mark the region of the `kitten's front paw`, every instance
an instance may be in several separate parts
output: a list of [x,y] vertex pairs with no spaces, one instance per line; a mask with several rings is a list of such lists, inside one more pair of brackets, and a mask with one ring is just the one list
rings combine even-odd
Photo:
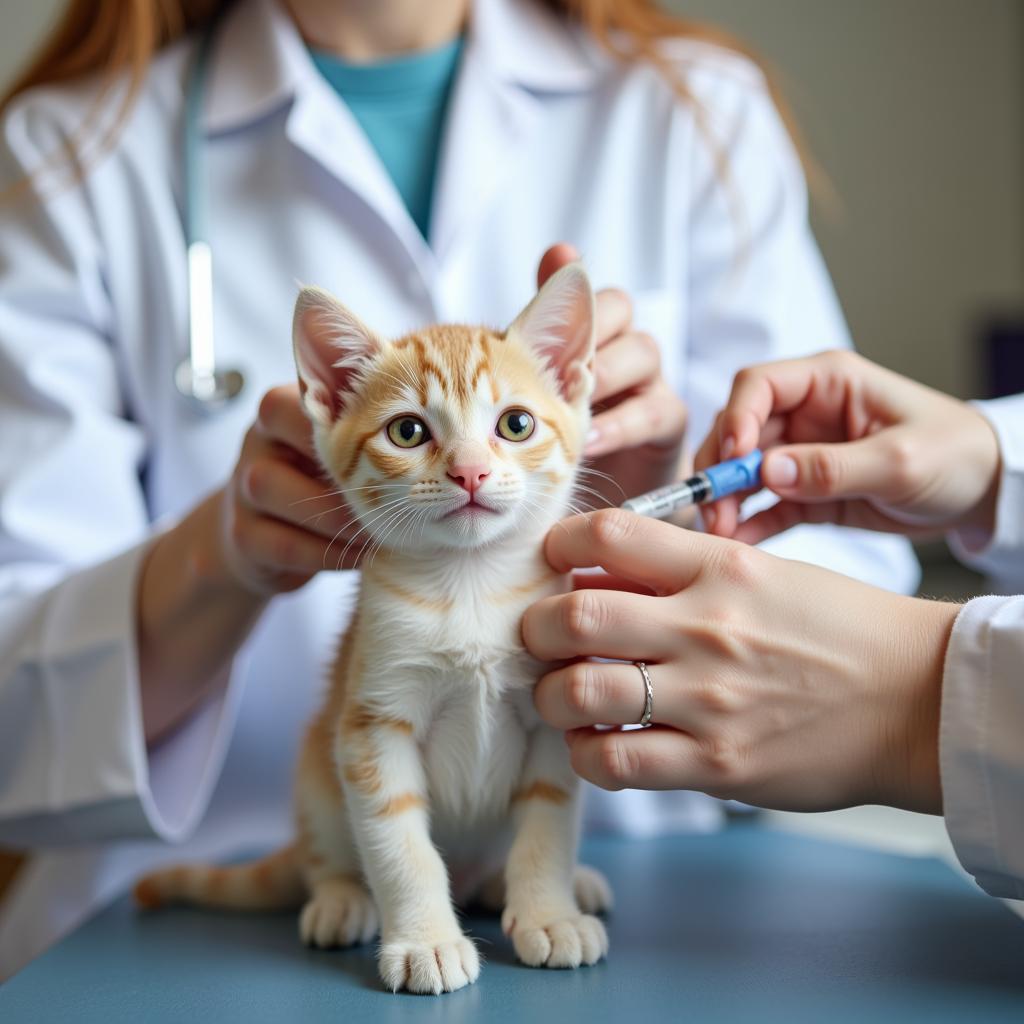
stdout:
[[598,914],[612,909],[614,901],[612,890],[606,877],[595,868],[580,864],[575,867],[573,878],[574,895],[580,910],[587,914]]
[[518,958],[527,965],[557,968],[572,968],[596,963],[605,956],[608,950],[607,933],[601,921],[588,914],[572,914],[551,919],[525,917],[516,915],[507,907],[502,919],[503,930],[511,937]]
[[378,932],[378,919],[372,898],[366,889],[354,882],[339,879],[317,883],[314,893],[302,910],[299,923],[300,937],[305,944],[319,948],[335,948],[370,942]]
[[475,946],[467,937],[461,935],[452,940],[435,944],[410,941],[385,942],[380,951],[378,963],[380,975],[386,987],[395,992],[404,989],[415,993],[436,994],[454,991],[476,981],[480,970],[479,955]]

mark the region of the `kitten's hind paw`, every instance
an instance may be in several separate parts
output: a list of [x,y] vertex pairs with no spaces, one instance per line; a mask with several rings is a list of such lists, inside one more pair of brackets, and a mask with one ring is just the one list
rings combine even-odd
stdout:
[[608,950],[607,933],[601,921],[592,915],[580,914],[546,922],[518,920],[506,910],[503,920],[503,928],[511,938],[518,958],[528,966],[544,966],[554,968],[573,968],[596,963],[606,955]]
[[573,885],[574,895],[580,910],[585,914],[595,914],[610,911],[614,903],[613,892],[607,879],[601,872],[592,867],[580,864],[574,868]]
[[404,989],[416,993],[436,995],[457,990],[476,981],[480,970],[479,954],[474,944],[463,935],[451,941],[436,944],[398,941],[383,943],[378,962],[380,975],[386,987],[394,992]]
[[371,896],[362,885],[346,879],[327,879],[316,884],[312,896],[302,910],[299,922],[300,937],[305,944],[319,948],[336,948],[369,943],[378,932],[377,913]]

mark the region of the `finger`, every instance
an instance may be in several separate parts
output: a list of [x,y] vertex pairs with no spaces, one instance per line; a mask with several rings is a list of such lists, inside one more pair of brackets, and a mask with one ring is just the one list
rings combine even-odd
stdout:
[[660,351],[654,339],[648,334],[630,331],[619,335],[599,349],[595,361],[595,388],[590,401],[595,403],[611,396],[626,392],[655,379],[660,374],[661,364]]
[[242,498],[251,508],[282,521],[328,538],[336,536],[353,522],[353,514],[340,496],[326,488],[321,482],[282,460],[270,458],[256,458],[240,471],[239,485]]
[[297,384],[274,387],[266,393],[261,400],[257,416],[257,423],[262,433],[268,438],[285,445],[320,465],[313,443],[312,427],[302,407]]
[[596,345],[599,350],[628,330],[632,322],[633,309],[631,300],[626,292],[617,288],[604,288],[595,294],[595,329]]
[[[718,434],[721,458],[727,459],[735,455],[745,454],[757,446],[762,429],[773,415],[789,412],[803,403],[812,392],[822,372],[828,368],[830,353],[824,353],[815,356],[760,365],[742,370],[735,376],[729,399],[718,420]],[[836,408],[837,419],[843,415],[843,408]]]
[[893,455],[898,446],[900,430],[890,429],[859,440],[835,444],[810,444],[786,446],[766,452],[761,473],[763,483],[782,497],[792,500],[815,501],[852,497],[891,499],[906,482],[896,474],[897,458]]
[[687,411],[685,404],[665,385],[659,383],[594,417],[585,452],[590,458],[647,444],[666,447],[680,443],[686,427]]
[[564,266],[580,259],[580,254],[575,247],[567,243],[556,243],[547,249],[542,256],[538,267],[537,278],[538,288],[542,287],[551,276]]
[[563,520],[547,534],[544,555],[557,572],[567,572],[573,569],[600,567],[610,574],[640,583],[661,594],[673,593],[687,586],[696,577],[705,561],[720,545],[729,543],[619,509],[604,509]]
[[631,788],[656,790],[681,789],[703,790],[711,782],[711,775],[703,763],[705,759],[699,742],[688,733],[665,727],[653,727],[649,729],[625,731],[599,731],[588,729],[567,733],[572,767],[581,777],[607,790]]
[[[637,666],[632,664],[581,661],[563,667],[542,677],[534,690],[534,703],[542,718],[550,725],[563,731],[600,724],[609,725],[638,724],[645,710],[646,689],[643,677]],[[670,715],[666,700],[673,689],[656,664],[647,667],[652,680],[652,688],[659,698],[654,708],[658,721],[677,723]]]
[[636,582],[601,572],[581,572],[573,574],[573,589],[598,589],[615,590],[647,595],[648,596],[655,596],[654,592],[648,587]]
[[[698,471],[726,460],[726,458],[736,455],[736,451],[729,449],[731,455],[727,457],[722,448],[722,438],[721,431],[722,413],[720,412],[707,436],[694,457],[694,466]],[[784,415],[770,417],[762,427],[754,446],[764,449],[797,440],[787,436],[788,417]]]
[[531,606],[524,615],[522,629],[525,646],[536,657],[546,662],[585,657],[600,657],[632,661],[638,659],[654,662],[664,660],[672,654],[672,631],[666,624],[658,622],[657,599],[637,594],[599,590],[580,590],[568,594],[545,598]]
[[283,522],[258,515],[249,515],[236,530],[234,540],[238,549],[250,563],[275,572],[302,575],[311,575],[324,569],[335,566],[329,563],[329,542],[323,538]]

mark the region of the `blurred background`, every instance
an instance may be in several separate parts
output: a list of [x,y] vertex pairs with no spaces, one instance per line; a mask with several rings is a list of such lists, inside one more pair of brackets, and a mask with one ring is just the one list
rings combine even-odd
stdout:
[[[838,203],[816,205],[813,223],[859,348],[872,359],[962,398],[1024,390],[1024,1],[1014,0],[664,0],[675,12],[720,24],[746,41],[772,66],[795,109],[811,149],[833,185]],[[0,80],[6,81],[62,6],[60,0],[35,0],[30,4],[7,3],[0,43]],[[941,545],[923,547],[926,594],[955,597],[969,592],[979,581],[950,564]]]

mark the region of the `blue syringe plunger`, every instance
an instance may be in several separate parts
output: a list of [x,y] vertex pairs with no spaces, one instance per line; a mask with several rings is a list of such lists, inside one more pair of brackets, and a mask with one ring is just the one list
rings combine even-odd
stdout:
[[641,515],[664,518],[680,508],[716,500],[727,495],[759,487],[763,452],[755,450],[747,455],[722,462],[703,471],[684,481],[666,486],[624,502],[622,507]]

